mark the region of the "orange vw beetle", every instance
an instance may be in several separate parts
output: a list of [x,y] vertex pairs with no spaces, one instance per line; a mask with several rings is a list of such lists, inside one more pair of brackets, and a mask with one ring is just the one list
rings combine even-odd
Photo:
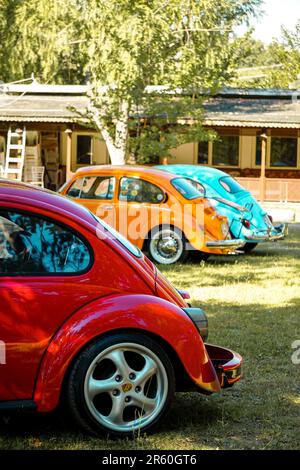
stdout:
[[173,175],[153,168],[136,166],[90,166],[79,169],[67,183],[60,189],[61,193],[75,199],[75,201],[86,207],[121,233],[141,249],[149,254],[154,261],[161,264],[172,264],[179,261],[184,261],[191,250],[197,250],[204,258],[211,254],[230,254],[245,243],[241,240],[231,239],[227,218],[219,214],[204,196],[199,185],[195,187],[190,179]]

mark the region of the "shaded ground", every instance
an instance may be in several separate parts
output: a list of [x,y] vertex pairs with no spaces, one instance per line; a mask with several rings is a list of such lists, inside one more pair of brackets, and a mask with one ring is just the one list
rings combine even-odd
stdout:
[[245,376],[244,380],[221,395],[205,397],[195,393],[177,394],[171,412],[154,435],[130,441],[99,439],[82,434],[58,412],[46,416],[16,415],[0,419],[0,448],[4,449],[136,449],[300,449],[300,366],[292,363],[292,343],[300,338],[300,226],[293,226],[286,241],[259,246],[251,255],[235,257],[211,257],[207,263],[193,262],[175,267],[161,268],[177,287],[188,289],[192,296],[193,304],[203,307],[208,315],[210,323],[210,341],[236,350],[243,355]]

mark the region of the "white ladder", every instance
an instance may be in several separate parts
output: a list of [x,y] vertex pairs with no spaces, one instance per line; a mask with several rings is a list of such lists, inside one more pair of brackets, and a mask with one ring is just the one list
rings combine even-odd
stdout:
[[[12,132],[10,125],[8,132],[7,138],[6,155],[4,173],[4,177],[13,179],[18,181],[22,181],[23,170],[25,158],[26,140],[26,128],[24,125],[23,130],[16,132]],[[18,143],[12,143],[14,139],[18,139]],[[17,151],[14,156],[11,151]]]

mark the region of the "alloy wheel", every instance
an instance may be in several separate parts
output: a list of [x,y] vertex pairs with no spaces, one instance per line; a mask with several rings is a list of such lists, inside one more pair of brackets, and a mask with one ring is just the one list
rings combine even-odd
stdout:
[[84,392],[85,402],[94,419],[102,426],[118,433],[132,431],[149,426],[160,413],[165,404],[168,394],[168,378],[164,365],[156,354],[145,346],[135,343],[123,343],[110,346],[95,357],[87,370],[84,383]]

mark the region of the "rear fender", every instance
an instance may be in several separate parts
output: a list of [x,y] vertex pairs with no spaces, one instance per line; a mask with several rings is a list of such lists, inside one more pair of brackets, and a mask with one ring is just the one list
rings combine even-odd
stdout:
[[39,411],[51,411],[58,405],[64,378],[73,360],[86,345],[96,338],[118,331],[132,329],[157,336],[164,340],[174,350],[191,380],[199,387],[208,392],[220,391],[220,386],[217,376],[198,331],[192,322],[182,309],[171,303],[157,297],[144,295],[119,295],[106,297],[92,302],[75,313],[65,322],[53,338],[43,358],[37,379],[34,395],[34,399]]

